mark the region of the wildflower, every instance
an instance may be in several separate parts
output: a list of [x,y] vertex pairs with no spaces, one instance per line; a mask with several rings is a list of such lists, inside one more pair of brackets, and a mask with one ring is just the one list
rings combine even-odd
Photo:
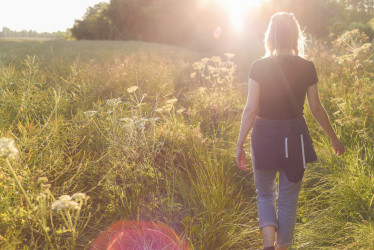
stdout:
[[217,62],[217,63],[221,62],[221,58],[218,56],[213,56],[211,59],[212,62]]
[[98,111],[88,111],[84,112],[84,115],[86,115],[90,117],[94,116],[97,112]]
[[106,104],[110,106],[117,106],[120,102],[121,104],[121,98],[116,98],[114,99],[110,99],[106,101]]
[[228,53],[223,54],[229,59],[233,58],[235,55],[236,54]]
[[166,103],[168,104],[172,104],[176,102],[178,99],[174,98],[173,99],[169,99]]
[[128,93],[132,93],[136,91],[138,88],[138,86],[133,86],[127,89],[127,91]]
[[204,66],[205,65],[200,62],[194,62],[192,65],[192,67],[196,70],[201,71],[199,70],[203,69]]
[[200,61],[205,64],[206,63],[209,61],[209,58],[204,58]]
[[196,72],[192,72],[194,73],[191,73],[190,77],[191,79],[195,78],[196,74]]
[[135,125],[138,127],[144,127],[148,119],[146,118],[141,118],[135,122]]
[[68,200],[68,201],[72,199],[70,195],[63,195],[59,197],[59,200]]
[[52,203],[52,210],[56,210],[58,212],[65,210],[76,210],[80,209],[80,207],[78,203],[74,201],[72,201],[72,197],[68,195],[63,195],[59,197],[59,199]]
[[14,156],[18,154],[18,150],[15,148],[14,144],[14,140],[10,138],[0,138],[0,158],[5,158]]
[[72,198],[73,200],[82,201],[89,199],[89,195],[88,197],[85,193],[76,193],[72,195]]
[[165,110],[162,108],[158,108],[154,110],[156,111],[154,112],[161,112]]

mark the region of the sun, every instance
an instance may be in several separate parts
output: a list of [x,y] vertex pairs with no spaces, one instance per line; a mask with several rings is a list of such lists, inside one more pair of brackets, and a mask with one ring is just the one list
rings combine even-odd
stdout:
[[231,23],[233,27],[234,28],[238,31],[239,31],[243,30],[245,11],[251,6],[258,6],[260,5],[262,0],[215,0],[222,3],[227,7],[227,8],[230,14]]

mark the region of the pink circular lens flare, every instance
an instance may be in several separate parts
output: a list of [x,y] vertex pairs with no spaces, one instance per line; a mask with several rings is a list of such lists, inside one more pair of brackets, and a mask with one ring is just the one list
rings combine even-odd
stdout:
[[113,224],[100,234],[91,247],[91,250],[99,250],[107,249],[105,250],[150,249],[156,250],[160,249],[177,250],[188,250],[190,249],[187,243],[181,239],[173,230],[164,224],[159,222],[139,221],[121,221]]

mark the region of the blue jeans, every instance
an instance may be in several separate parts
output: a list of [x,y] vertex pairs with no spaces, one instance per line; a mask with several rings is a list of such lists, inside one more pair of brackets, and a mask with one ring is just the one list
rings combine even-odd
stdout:
[[[301,186],[301,181],[297,182],[298,183],[289,182],[283,170],[268,170],[254,169],[254,178],[257,195],[257,204],[260,229],[265,226],[275,226],[277,233],[276,244],[281,247],[289,246],[292,244],[296,218],[296,213],[298,202],[298,198]],[[278,198],[278,210],[276,213],[276,198],[277,194],[276,175],[278,171],[279,171]]]

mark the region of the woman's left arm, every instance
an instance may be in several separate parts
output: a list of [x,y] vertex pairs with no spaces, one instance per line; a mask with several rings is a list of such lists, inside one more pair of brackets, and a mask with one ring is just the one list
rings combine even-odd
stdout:
[[244,143],[247,136],[252,127],[254,121],[258,110],[259,100],[259,96],[260,92],[259,83],[250,78],[248,85],[248,90],[247,101],[245,107],[243,111],[240,130],[236,151],[236,162],[238,167],[243,170],[246,170],[245,156],[245,152],[243,148]]

